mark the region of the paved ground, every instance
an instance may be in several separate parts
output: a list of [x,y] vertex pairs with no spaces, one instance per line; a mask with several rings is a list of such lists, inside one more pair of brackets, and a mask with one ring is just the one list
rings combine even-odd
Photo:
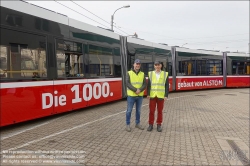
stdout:
[[141,124],[145,127],[144,131],[134,128],[135,122],[134,110],[131,119],[132,132],[125,131],[125,120],[126,100],[118,101],[55,117],[45,119],[12,127],[4,128],[1,132],[1,165],[37,165],[41,163],[49,165],[246,165],[249,160],[249,95],[250,89],[217,89],[219,90],[193,91],[187,92],[171,93],[168,100],[165,103],[163,118],[163,132],[157,132],[155,126],[152,132],[146,131],[148,118],[148,99],[144,98],[141,114]]

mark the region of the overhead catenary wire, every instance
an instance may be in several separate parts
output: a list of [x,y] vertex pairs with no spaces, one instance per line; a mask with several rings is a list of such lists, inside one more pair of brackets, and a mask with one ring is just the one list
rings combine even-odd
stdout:
[[[97,15],[83,7],[75,2],[71,0],[70,1],[83,9],[97,17],[103,21],[109,24],[110,24],[110,23]],[[124,33],[128,35],[130,35],[128,33],[115,26],[114,27],[118,29]]]
[[109,22],[103,19],[90,11],[80,5],[75,2],[71,0],[70,1],[83,9],[97,17],[107,23],[110,24]]
[[[54,1],[67,8],[85,17],[103,26],[109,29],[109,27],[107,27],[107,26],[100,23],[90,18],[75,10],[67,6],[62,4],[59,2],[55,0]],[[128,35],[130,35],[128,33],[124,32],[125,31],[118,29],[120,28],[117,28],[118,30]],[[122,34],[116,31],[116,33],[118,33],[119,35],[123,35]],[[99,16],[95,15],[96,16],[100,18]],[[92,11],[91,13],[93,14]],[[116,27],[115,25],[114,27]]]
[[67,6],[62,4],[59,2],[55,0],[54,1],[67,8],[85,17],[103,26],[109,28],[107,26],[100,23],[86,16],[81,13],[78,12],[73,9],[71,9],[71,8]]

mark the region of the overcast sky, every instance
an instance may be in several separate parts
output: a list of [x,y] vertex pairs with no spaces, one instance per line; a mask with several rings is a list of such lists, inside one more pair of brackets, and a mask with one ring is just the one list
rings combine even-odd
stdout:
[[[193,49],[204,49],[225,51],[238,52],[249,52],[249,1],[155,1],[72,1],[28,1],[28,2],[54,11],[66,15],[71,18],[96,26],[98,26],[110,29],[111,16],[115,10],[125,5],[130,5],[130,8],[123,8],[117,11],[114,16],[115,27],[114,28],[115,32],[124,35],[132,35],[136,32],[139,38],[157,43],[165,43],[171,46],[181,46]],[[72,9],[69,9],[64,6],[66,6]],[[94,13],[95,15],[91,14],[90,12]]]

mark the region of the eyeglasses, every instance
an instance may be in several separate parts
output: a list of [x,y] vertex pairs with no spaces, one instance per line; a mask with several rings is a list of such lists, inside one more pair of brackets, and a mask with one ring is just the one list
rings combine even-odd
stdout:
[[142,65],[140,63],[136,63],[136,65]]
[[156,66],[160,66],[160,64],[153,64]]

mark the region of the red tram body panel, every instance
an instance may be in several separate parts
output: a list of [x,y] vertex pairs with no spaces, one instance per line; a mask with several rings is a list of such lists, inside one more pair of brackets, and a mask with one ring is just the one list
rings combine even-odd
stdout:
[[250,87],[250,76],[227,76],[227,87]]
[[110,78],[108,79],[94,79],[90,80],[86,79],[78,80],[49,81],[26,82],[16,83],[1,83],[1,92],[0,90],[1,98],[0,102],[1,116],[0,126],[4,126],[29,120],[43,117],[55,114],[61,113],[99,104],[108,102],[118,100],[122,98],[122,94],[121,89],[122,87],[121,78]]
[[176,79],[176,91],[189,90],[207,89],[212,88],[222,88],[223,86],[223,76],[206,76],[208,77],[203,76],[179,77],[179,75]]

